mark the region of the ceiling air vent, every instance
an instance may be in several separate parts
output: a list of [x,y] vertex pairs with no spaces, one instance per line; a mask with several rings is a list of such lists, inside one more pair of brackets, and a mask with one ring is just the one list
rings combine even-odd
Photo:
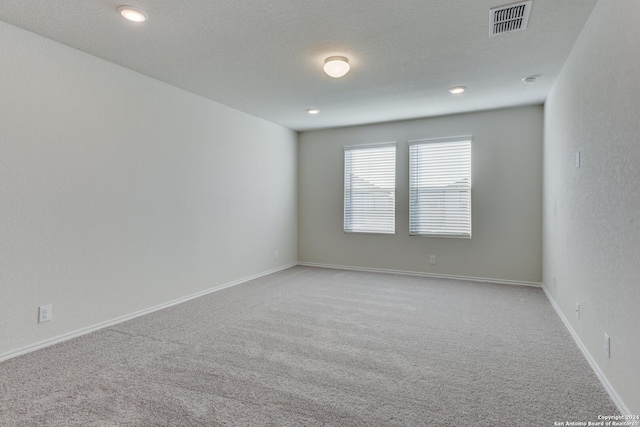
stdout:
[[490,37],[502,34],[525,30],[526,29],[532,4],[531,0],[493,8],[490,11]]

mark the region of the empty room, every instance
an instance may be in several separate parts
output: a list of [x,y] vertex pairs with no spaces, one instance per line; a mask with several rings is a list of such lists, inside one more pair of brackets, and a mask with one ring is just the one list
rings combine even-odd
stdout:
[[292,1],[4,0],[0,3],[0,426],[640,426],[640,25],[639,0]]

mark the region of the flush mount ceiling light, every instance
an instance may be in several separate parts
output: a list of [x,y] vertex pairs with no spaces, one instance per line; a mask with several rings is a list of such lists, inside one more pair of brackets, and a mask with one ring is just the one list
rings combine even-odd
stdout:
[[118,13],[124,18],[130,21],[134,22],[139,23],[143,22],[147,20],[149,16],[146,12],[138,8],[132,6],[122,5],[117,8]]
[[522,79],[522,83],[523,82],[527,84],[531,84],[536,82],[537,80],[537,76],[533,75],[531,76],[529,76]]
[[323,68],[326,74],[334,78],[338,78],[344,76],[350,70],[350,66],[347,58],[340,56],[333,56],[325,59],[325,64]]
[[320,111],[319,109],[311,108],[309,109],[307,109],[308,114],[315,115],[319,113]]
[[458,94],[463,93],[466,89],[466,87],[464,86],[454,86],[449,89],[449,92],[453,94]]

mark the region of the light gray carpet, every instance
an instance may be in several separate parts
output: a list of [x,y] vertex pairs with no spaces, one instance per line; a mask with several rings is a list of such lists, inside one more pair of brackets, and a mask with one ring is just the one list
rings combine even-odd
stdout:
[[45,425],[308,426],[552,426],[555,421],[596,421],[598,415],[616,415],[617,411],[541,290],[537,288],[299,267],[295,267],[45,349],[0,363],[0,425],[19,426]]

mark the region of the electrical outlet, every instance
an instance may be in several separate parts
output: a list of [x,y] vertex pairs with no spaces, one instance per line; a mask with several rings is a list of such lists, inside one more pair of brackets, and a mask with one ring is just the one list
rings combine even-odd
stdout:
[[279,259],[279,252],[277,249],[274,254],[274,257],[276,260]]
[[604,334],[604,351],[607,358],[610,358],[610,338],[605,332]]
[[39,316],[38,323],[41,323],[49,321],[52,319],[52,305],[50,304],[48,305],[40,306],[39,309]]
[[577,318],[580,319],[581,317],[581,312],[580,303],[576,303],[576,307],[575,309]]
[[435,265],[436,263],[436,257],[435,255],[431,255],[430,258],[430,263],[431,265]]

